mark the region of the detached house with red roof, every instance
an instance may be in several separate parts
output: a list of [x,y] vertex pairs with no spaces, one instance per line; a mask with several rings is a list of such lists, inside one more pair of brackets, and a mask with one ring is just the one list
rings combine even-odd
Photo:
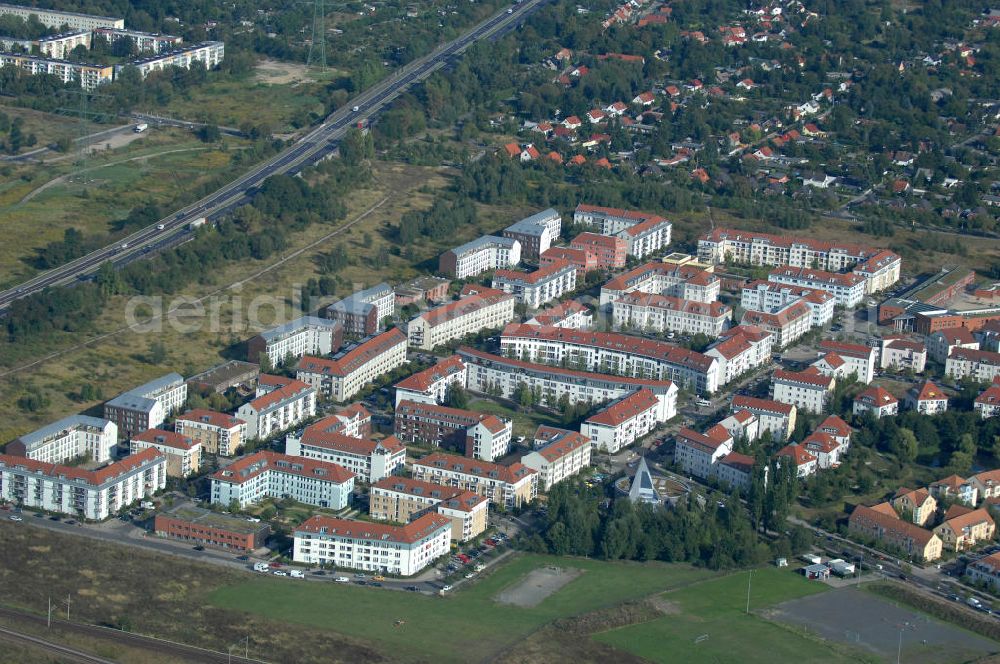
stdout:
[[817,457],[810,453],[807,449],[804,444],[789,444],[778,451],[776,455],[780,463],[792,463],[796,470],[796,476],[801,478],[815,474],[819,468]]
[[210,502],[225,506],[235,503],[241,508],[257,503],[267,497],[281,498],[289,497],[306,504],[338,510],[348,506],[354,486],[355,474],[339,465],[328,462],[276,453],[271,451],[262,451],[239,459],[211,476]]
[[981,542],[992,540],[995,533],[995,523],[993,519],[985,508],[971,509],[956,505],[951,507],[945,516],[946,520],[934,529],[934,533],[941,539],[944,547],[950,550],[961,551],[972,548]]
[[994,382],[993,384],[977,396],[974,402],[974,410],[984,419],[1000,415],[1000,383]]
[[550,442],[521,457],[521,464],[538,472],[539,476],[539,491],[547,492],[556,484],[579,473],[591,463],[593,444],[584,434],[566,430],[562,430],[547,438]]
[[651,106],[655,101],[655,95],[651,92],[647,91],[639,94],[635,96],[632,100],[632,104],[637,104],[643,106]]
[[975,506],[979,499],[979,490],[975,483],[970,480],[967,480],[955,474],[931,483],[928,488],[932,495],[939,499],[947,499],[956,500],[961,503],[970,507]]
[[594,449],[613,454],[651,432],[661,422],[659,415],[662,411],[659,400],[650,389],[641,389],[625,397],[614,402],[583,422],[580,431],[592,444]]
[[926,381],[918,388],[913,388],[909,390],[906,398],[906,403],[907,407],[917,411],[919,413],[927,415],[933,415],[947,411],[948,407],[948,398],[938,386],[930,381]]
[[[247,440],[263,439],[292,427],[315,415],[316,411],[316,390],[301,380],[288,379],[282,381],[282,385],[262,394],[262,387],[258,384],[258,396],[238,409],[237,417],[246,423]],[[263,373],[260,378],[263,384],[269,377]]]
[[854,415],[870,412],[878,419],[885,416],[890,416],[898,414],[899,400],[885,389],[879,386],[871,386],[857,395],[853,403],[853,411]]
[[449,552],[452,539],[452,523],[450,519],[438,513],[428,513],[403,526],[340,519],[321,515],[313,516],[294,529],[293,558],[295,562],[312,565],[334,565],[338,567],[404,576],[412,576]]
[[336,464],[352,472],[363,482],[372,483],[385,477],[397,474],[404,468],[406,449],[402,442],[394,436],[376,440],[368,437],[355,437],[345,434],[341,428],[341,423],[337,416],[329,416],[312,424],[299,433],[286,435],[285,450],[288,456],[312,459]]
[[816,430],[802,441],[802,446],[809,453],[816,458],[818,469],[828,469],[839,465],[841,454],[845,451],[843,446],[829,434],[820,430]]
[[909,520],[920,526],[924,526],[934,518],[938,506],[938,502],[933,494],[924,488],[913,490],[903,487],[898,489],[891,502],[894,509]]

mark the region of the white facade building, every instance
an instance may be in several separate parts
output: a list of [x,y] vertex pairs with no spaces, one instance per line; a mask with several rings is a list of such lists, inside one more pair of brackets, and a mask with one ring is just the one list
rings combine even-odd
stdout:
[[286,437],[285,451],[288,456],[308,458],[336,464],[354,473],[362,482],[373,483],[386,477],[400,473],[403,469],[406,456],[406,448],[394,435],[378,440],[353,437],[334,431],[330,431],[331,418],[324,418],[305,429],[300,435],[290,434]]
[[447,398],[448,392],[453,386],[465,388],[467,380],[467,368],[461,357],[456,354],[439,361],[429,368],[414,374],[395,384],[395,407],[402,401],[411,401],[430,404],[443,404]]
[[[225,46],[223,41],[208,41],[190,45],[181,45],[175,49],[132,61],[127,65],[136,67],[143,78],[153,72],[160,71],[173,67],[177,67],[185,69],[200,68],[209,70],[220,65],[224,59],[225,53]],[[123,65],[119,65],[116,70],[120,69]]]
[[615,326],[660,332],[673,331],[692,335],[700,333],[714,337],[721,335],[730,323],[732,312],[729,307],[719,302],[705,303],[661,295],[636,291],[622,295],[612,303],[612,313]]
[[124,29],[124,18],[102,16],[73,12],[60,11],[28,6],[0,4],[0,15],[9,15],[18,17],[26,21],[32,16],[36,16],[39,21],[47,27],[57,29],[67,25],[70,29],[91,31],[98,28],[107,27]]
[[867,293],[866,287],[867,283],[863,276],[852,273],[836,273],[806,268],[791,267],[786,265],[777,268],[769,273],[768,280],[777,283],[797,287],[803,287],[815,290],[825,291],[834,296],[836,304],[849,309],[859,306]]
[[293,558],[295,562],[313,565],[329,565],[342,568],[384,573],[406,577],[416,574],[451,550],[452,520],[440,514],[427,514],[404,526],[348,520],[318,515],[303,522],[294,529]]
[[267,451],[262,451],[239,459],[211,476],[211,503],[227,506],[235,502],[241,508],[257,503],[267,497],[280,498],[288,497],[306,504],[338,510],[348,506],[354,486],[355,474],[337,464]]
[[952,350],[945,364],[945,375],[957,379],[968,377],[980,382],[991,382],[1000,375],[1000,353],[971,349],[957,348]]
[[117,424],[119,437],[129,438],[136,433],[152,428],[158,427],[173,413],[178,411],[184,404],[187,398],[188,387],[181,375],[176,373],[170,373],[119,395],[104,404],[104,417]]
[[538,472],[539,492],[547,492],[556,484],[579,473],[591,463],[593,445],[585,435],[570,431],[564,431],[542,447],[522,456],[521,464]]
[[810,326],[821,327],[832,321],[835,309],[835,297],[827,291],[801,287],[797,287],[775,282],[763,281],[754,281],[742,287],[740,307],[746,310],[774,313],[800,300],[811,310]]
[[322,394],[336,401],[345,401],[351,398],[366,385],[405,363],[407,347],[407,336],[396,327],[360,344],[339,357],[332,360],[307,356],[302,358],[297,366],[296,375],[297,379],[309,384]]
[[8,444],[4,450],[6,454],[20,456],[47,463],[58,464],[86,455],[94,462],[103,463],[109,461],[118,441],[118,429],[116,424],[108,420],[80,415],[71,415],[23,436]]
[[265,331],[248,341],[248,360],[252,362],[260,362],[259,354],[265,354],[272,366],[278,366],[290,358],[299,358],[305,355],[328,355],[336,351],[339,347],[343,333],[343,326],[340,322],[311,316],[305,316]]
[[771,364],[774,335],[760,328],[741,325],[724,332],[721,338],[705,351],[705,355],[717,358],[720,363],[723,382],[728,383],[744,373]]
[[484,236],[443,253],[439,260],[439,270],[458,279],[467,279],[487,271],[503,268],[515,267],[521,262],[521,245],[518,240],[506,237]]
[[515,318],[515,296],[493,289],[480,286],[467,286],[464,290],[465,294],[459,300],[438,306],[415,317],[407,324],[407,336],[409,345],[422,350],[431,350],[437,346],[488,329],[501,328]]
[[826,406],[828,398],[836,384],[836,380],[831,376],[825,376],[813,368],[798,372],[787,371],[779,369],[774,373],[771,386],[773,399],[778,402],[794,405],[799,409],[809,412],[818,413],[822,412]]
[[648,434],[664,421],[660,416],[664,414],[660,402],[651,390],[645,389],[635,392],[609,405],[587,419],[581,424],[580,433],[590,441],[595,449],[613,454]]
[[532,308],[537,308],[568,293],[572,292],[576,287],[577,268],[564,259],[558,259],[530,273],[507,270],[496,270],[492,283],[493,288],[513,295],[517,302]]
[[703,434],[688,428],[682,428],[675,436],[675,463],[681,468],[683,472],[704,479],[711,478],[715,473],[715,465],[718,461],[732,452],[733,441],[731,435],[723,428],[716,425]]
[[316,392],[314,388],[299,380],[288,379],[285,384],[262,395],[241,406],[237,412],[237,417],[246,423],[247,440],[262,439],[295,426],[316,414]]

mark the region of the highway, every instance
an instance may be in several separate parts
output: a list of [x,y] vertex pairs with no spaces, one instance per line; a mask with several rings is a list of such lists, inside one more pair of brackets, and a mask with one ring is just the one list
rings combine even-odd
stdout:
[[250,200],[254,189],[274,174],[296,174],[306,167],[328,157],[336,151],[339,142],[356,123],[369,121],[402,93],[443,67],[477,41],[496,37],[512,29],[547,0],[526,0],[518,4],[503,9],[453,41],[440,46],[429,54],[408,64],[357,96],[283,151],[217,191],[177,212],[110,245],[36,276],[14,287],[0,293],[0,310],[5,309],[15,300],[46,288],[71,284],[92,274],[105,262],[112,261],[118,266],[142,257],[151,251],[178,244],[191,236],[191,222],[203,218],[213,221]]

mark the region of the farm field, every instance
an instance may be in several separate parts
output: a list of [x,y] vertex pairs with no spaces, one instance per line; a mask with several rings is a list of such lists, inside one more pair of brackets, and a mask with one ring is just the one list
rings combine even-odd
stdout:
[[793,661],[829,663],[878,661],[864,652],[835,647],[808,634],[770,622],[757,615],[757,611],[791,599],[824,593],[828,587],[806,580],[792,571],[764,568],[754,571],[751,586],[750,615],[746,613],[748,572],[741,572],[709,580],[661,595],[657,599],[668,606],[669,615],[645,623],[623,627],[593,636],[596,640],[655,662],[674,662],[679,652],[688,663],[762,663]]
[[[551,621],[604,608],[706,578],[712,573],[685,565],[617,563],[536,555],[523,555],[447,598],[429,597],[400,592],[375,592],[371,589],[317,584],[290,584],[279,579],[261,578],[217,590],[209,595],[209,602],[228,610],[235,609],[351,635],[377,645],[393,661],[464,661],[489,659]],[[516,587],[533,571],[547,566],[568,567],[581,573],[530,609],[497,603],[496,597],[505,590]]]

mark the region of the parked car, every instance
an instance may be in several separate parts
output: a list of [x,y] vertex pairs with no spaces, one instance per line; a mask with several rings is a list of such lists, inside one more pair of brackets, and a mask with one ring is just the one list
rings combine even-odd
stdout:
[[196,545],[192,548],[196,551],[204,551],[205,549],[205,547],[204,546],[199,544],[200,545]]
[[405,587],[407,588],[404,589],[411,592],[417,592],[418,588],[413,585]]
[[293,578],[305,579],[305,575],[303,571],[301,570],[292,570],[290,572],[290,576]]
[[275,570],[271,573],[276,576],[287,577],[288,573],[283,570]]
[[375,587],[382,587],[383,584],[379,582],[375,581],[371,581],[373,582],[369,582],[369,585]]
[[385,577],[381,575],[377,574],[372,577],[372,580],[377,581],[384,581]]
[[451,591],[453,588],[453,586],[449,584],[442,587],[440,591],[441,593],[445,593]]
[[14,514],[16,515],[12,515],[8,518],[12,521],[19,522],[23,520],[21,516]]
[[342,577],[337,577],[333,580],[338,583],[349,583],[350,579],[347,577],[340,576]]

